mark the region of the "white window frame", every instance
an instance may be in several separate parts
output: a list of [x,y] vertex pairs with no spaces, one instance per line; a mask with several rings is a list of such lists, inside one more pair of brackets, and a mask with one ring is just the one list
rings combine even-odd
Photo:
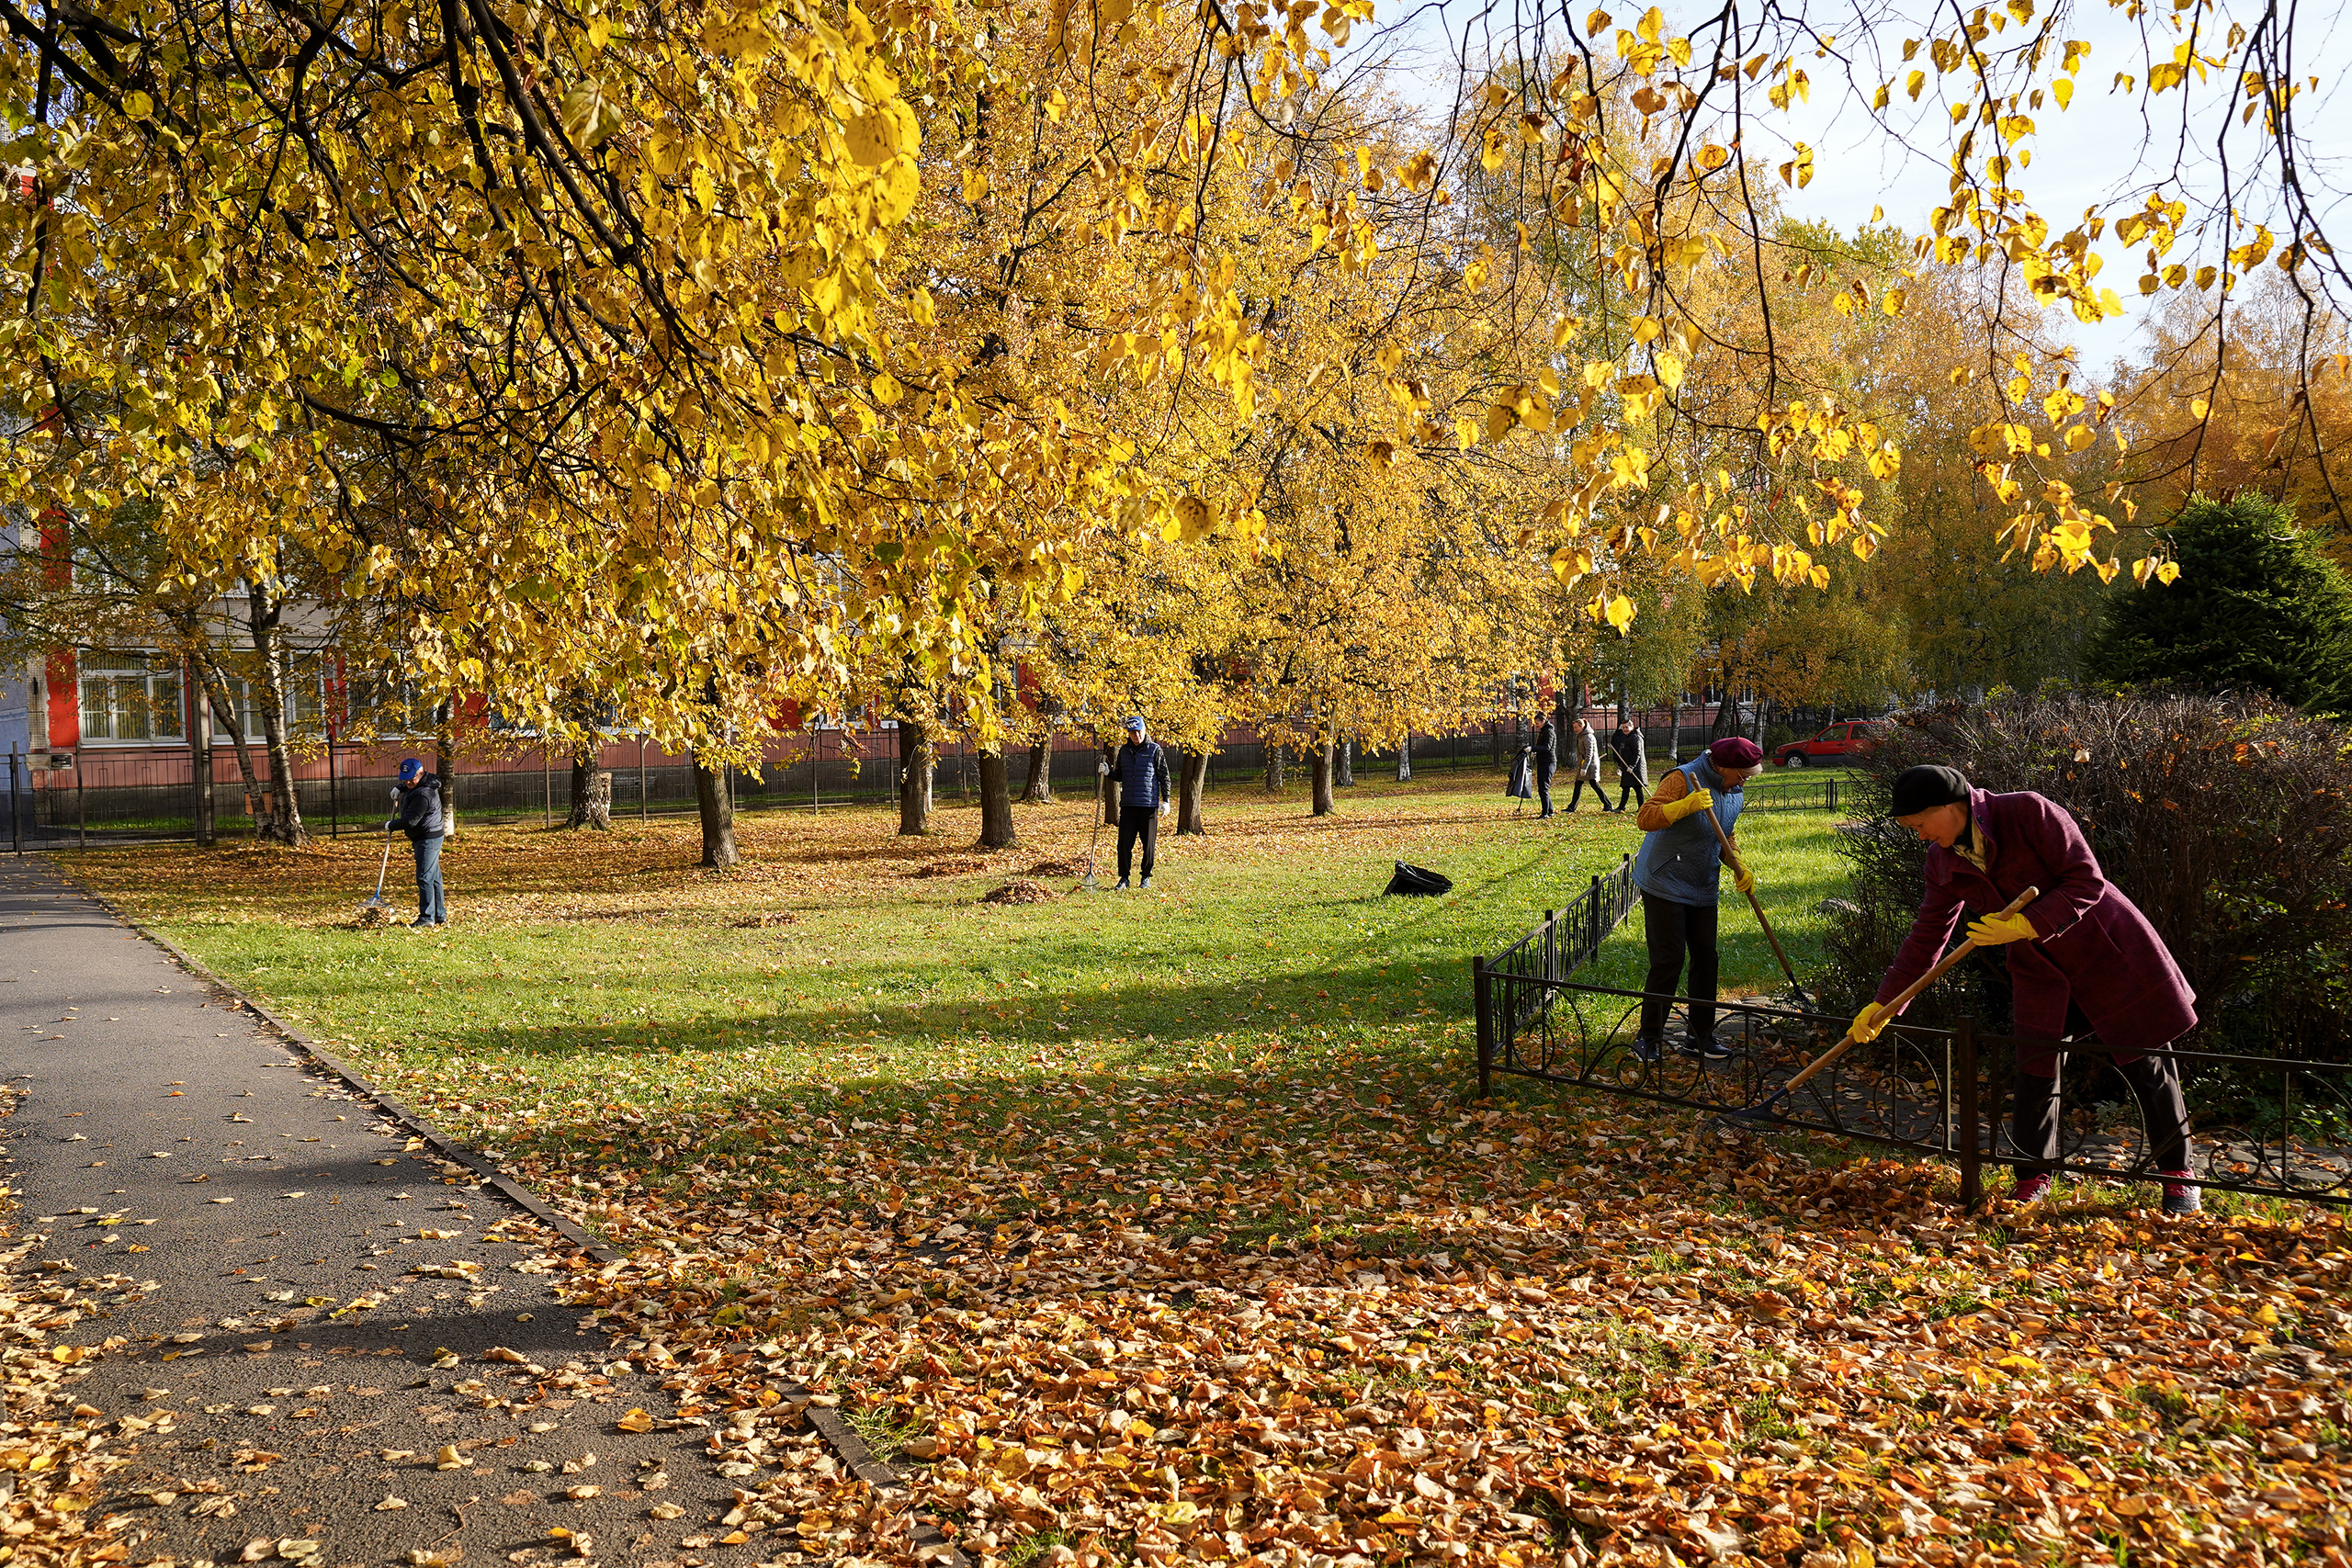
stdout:
[[[185,673],[178,662],[147,649],[75,649],[77,722],[83,745],[130,747],[186,744]],[[103,687],[104,733],[95,733],[92,723],[94,687]],[[145,733],[127,737],[120,733],[125,717],[136,715]],[[158,688],[168,688],[168,699]]]

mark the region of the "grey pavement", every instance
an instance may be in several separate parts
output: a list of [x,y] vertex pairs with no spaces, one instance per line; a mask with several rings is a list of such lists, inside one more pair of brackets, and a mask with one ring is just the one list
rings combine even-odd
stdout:
[[[684,1421],[656,1378],[609,1357],[608,1339],[551,1288],[566,1250],[552,1231],[413,1140],[379,1107],[327,1075],[36,859],[0,858],[0,1076],[22,1100],[1,1124],[18,1238],[34,1240],[11,1285],[35,1296],[57,1279],[123,1275],[54,1340],[90,1346],[119,1339],[68,1392],[120,1461],[97,1508],[130,1543],[128,1562],[277,1561],[358,1565],[468,1560],[746,1563],[765,1555],[756,1523],[747,1544],[707,1547],[764,1453],[744,1453],[718,1411]],[[643,1434],[615,1427],[631,1408],[656,1420]]]

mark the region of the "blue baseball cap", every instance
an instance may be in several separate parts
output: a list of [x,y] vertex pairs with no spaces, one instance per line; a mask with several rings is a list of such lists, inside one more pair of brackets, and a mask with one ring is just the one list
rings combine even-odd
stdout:
[[1124,728],[1129,732],[1140,732],[1146,729],[1146,721],[1141,715],[1131,716],[1125,720]]
[[398,776],[401,783],[404,784],[413,784],[424,773],[424,768],[420,759],[412,757],[404,760],[401,764]]

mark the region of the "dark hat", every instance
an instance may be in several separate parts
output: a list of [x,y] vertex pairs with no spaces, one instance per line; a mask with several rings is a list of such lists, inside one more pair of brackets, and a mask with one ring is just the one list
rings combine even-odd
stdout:
[[1136,715],[1125,718],[1124,727],[1128,732],[1142,732],[1146,728],[1146,721],[1142,716]]
[[400,766],[399,778],[402,784],[413,784],[424,773],[424,768],[421,760],[413,757],[404,760]]
[[1889,816],[1900,818],[1949,804],[1965,803],[1972,799],[1973,787],[1969,780],[1956,769],[1939,765],[1918,765],[1907,769],[1898,776],[1893,787]]
[[1750,768],[1759,765],[1763,759],[1763,752],[1755,743],[1744,738],[1734,736],[1714,741],[1708,747],[1708,757],[1719,767]]

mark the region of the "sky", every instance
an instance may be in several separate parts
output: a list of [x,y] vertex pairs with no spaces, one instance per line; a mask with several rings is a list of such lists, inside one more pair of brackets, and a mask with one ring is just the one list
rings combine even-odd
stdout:
[[[2237,89],[2233,72],[2222,72],[2192,88],[2186,106],[2199,141],[2184,144],[2182,92],[2148,96],[2142,79],[2128,92],[2113,85],[2119,71],[2144,79],[2150,41],[2161,37],[2167,58],[2175,39],[2150,15],[2135,20],[2106,4],[2074,5],[2060,35],[2092,45],[2068,110],[2046,103],[2028,145],[2033,161],[2018,180],[2041,214],[2062,231],[2095,205],[2111,216],[2136,208],[2157,183],[2196,206],[2220,190],[2219,165],[2211,140]],[[1810,100],[1783,116],[1753,96],[1748,146],[1776,164],[1799,140],[1814,148],[1816,174],[1805,189],[1783,192],[1785,210],[1850,232],[1883,207],[1885,220],[1918,233],[1948,195],[1950,133],[1933,75],[1915,107],[1901,97],[1900,44],[1907,33],[1895,25],[1880,29],[1886,57],[1856,64],[1862,96],[1889,77],[1898,82],[1894,138],[1848,85],[1838,61],[1803,59],[1814,81]],[[2300,174],[2341,243],[2352,246],[2352,6],[2301,6],[2295,71],[2307,87],[2295,110],[2311,151]],[[1396,26],[1374,44],[1391,60],[1391,85],[1434,110],[1451,102],[1453,83],[1445,62],[1493,9],[1490,0],[1452,0],[1448,4],[1384,5],[1375,20]],[[2108,264],[2098,281],[2125,299],[2126,315],[2086,326],[2064,310],[2056,316],[2093,371],[2132,353],[2141,326],[2140,260],[2109,240],[2098,246]],[[1857,11],[1832,1],[1796,8],[1834,38]],[[2255,151],[2255,132],[2238,129],[2228,152],[2242,172]],[[2219,19],[2205,25],[2225,31],[2233,10],[2255,17],[2250,0],[2222,0]],[[1709,12],[1682,5],[1666,8],[1671,31]],[[1641,8],[1632,0],[1615,0],[1616,26],[1630,26]],[[2258,221],[2274,215],[2242,200],[2241,211]],[[1869,37],[1856,25],[1845,29],[1850,43]],[[1926,10],[1920,0],[1906,0],[1905,13]],[[1579,14],[1593,1],[1573,0]],[[2166,261],[2188,260],[2178,248]]]

